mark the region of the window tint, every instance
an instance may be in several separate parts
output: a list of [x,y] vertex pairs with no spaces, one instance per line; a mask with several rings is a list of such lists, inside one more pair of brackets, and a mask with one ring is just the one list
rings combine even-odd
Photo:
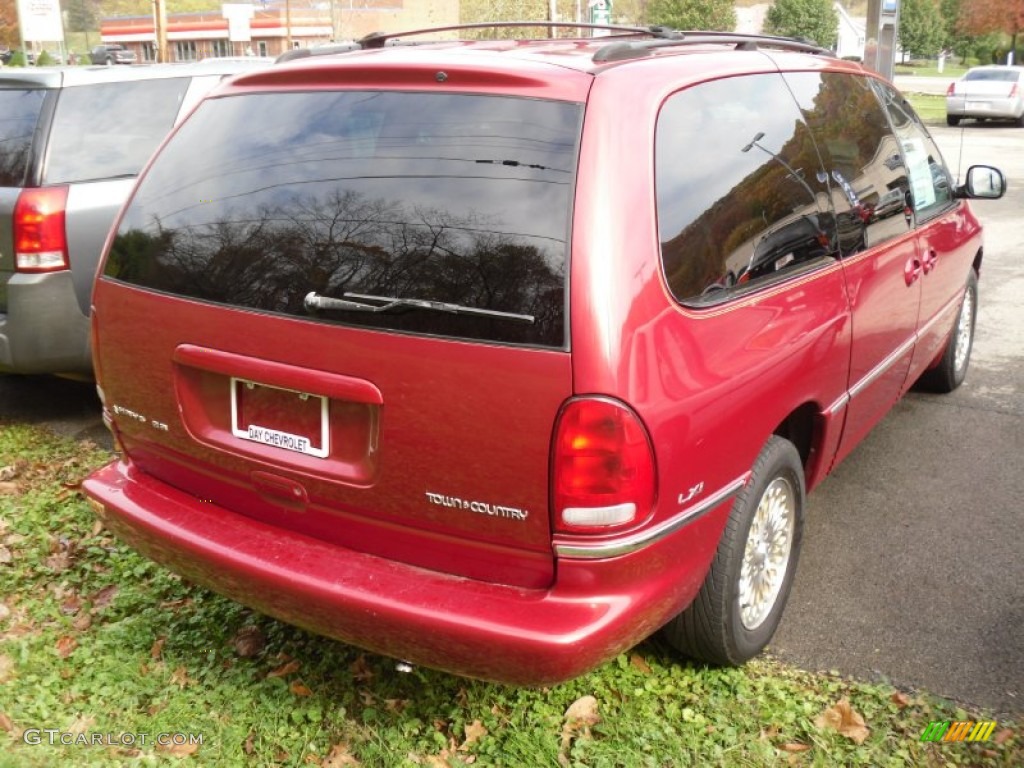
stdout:
[[46,92],[42,89],[23,90],[3,89],[0,93],[0,187],[18,187],[24,184],[30,156],[33,136]]
[[804,72],[785,75],[821,151],[832,192],[832,199],[837,218],[840,250],[846,256],[909,232],[911,224],[909,184],[899,143],[867,78],[845,74]]
[[783,275],[789,275],[834,253],[835,226],[828,202],[828,189],[814,142],[783,80],[776,74],[724,79],[702,84],[676,94],[665,103],[658,120],[655,158],[659,236],[666,279],[675,298],[691,304],[719,300]]
[[138,175],[143,166],[172,127],[180,105],[189,85],[189,78],[169,78],[137,81],[103,83],[64,88],[59,97],[51,137],[45,176],[48,183],[68,183]]
[[986,81],[1009,82],[1017,82],[1021,76],[1020,72],[1012,70],[990,70],[979,69],[968,71],[964,78],[967,81]]
[[953,191],[954,184],[938,149],[905,98],[889,86],[879,81],[871,81],[890,118],[901,145],[910,182],[914,210],[918,220],[923,220],[942,212],[954,202]]
[[[566,248],[572,190],[581,122],[581,105],[516,98],[424,93],[362,92],[254,94],[206,101],[178,132],[146,175],[122,223],[106,263],[107,276],[198,299],[334,322],[412,332],[561,347],[564,342]],[[387,300],[368,296],[438,302],[528,316],[531,320],[439,311],[435,308],[402,306],[383,311],[308,308],[308,293],[380,307]]]

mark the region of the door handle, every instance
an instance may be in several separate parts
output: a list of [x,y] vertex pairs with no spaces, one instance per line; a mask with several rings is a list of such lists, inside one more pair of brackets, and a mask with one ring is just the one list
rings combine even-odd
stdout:
[[921,273],[923,268],[921,260],[916,257],[913,257],[906,262],[904,271],[905,281],[907,286],[912,285],[917,280]]
[[922,256],[921,261],[924,274],[930,273],[937,263],[937,255],[935,251],[929,250]]

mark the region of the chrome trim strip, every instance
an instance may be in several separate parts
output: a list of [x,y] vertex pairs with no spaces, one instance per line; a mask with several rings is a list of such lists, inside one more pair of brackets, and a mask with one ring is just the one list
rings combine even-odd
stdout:
[[879,378],[905,354],[913,348],[917,340],[916,332],[881,361],[870,371],[849,389],[850,398],[855,397]]
[[608,558],[630,553],[657,542],[704,515],[715,507],[733,497],[743,488],[750,476],[749,471],[742,476],[704,500],[682,511],[660,524],[620,539],[606,542],[564,544],[555,542],[554,547],[557,557],[592,559]]
[[850,401],[850,395],[844,392],[840,397],[825,409],[825,412],[831,416],[834,416],[846,407]]

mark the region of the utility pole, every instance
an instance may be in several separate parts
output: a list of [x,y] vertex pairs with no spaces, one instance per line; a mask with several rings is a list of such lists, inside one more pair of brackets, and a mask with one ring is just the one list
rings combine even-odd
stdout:
[[291,9],[291,0],[286,0],[285,6],[286,14],[286,51],[292,50],[293,43],[292,42],[292,32]]
[[154,14],[154,21],[156,52],[157,61],[163,63],[169,61],[167,43],[167,20],[165,0],[153,0]]

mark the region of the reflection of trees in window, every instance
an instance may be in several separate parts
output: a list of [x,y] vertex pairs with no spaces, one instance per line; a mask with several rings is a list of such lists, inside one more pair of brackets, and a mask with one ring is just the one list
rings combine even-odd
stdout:
[[[707,136],[691,119],[702,88],[736,88],[735,79],[699,86],[676,96],[663,113],[658,131],[673,137],[672,147],[665,144],[659,147],[659,177],[672,176],[665,184],[659,184],[659,210],[676,206],[674,201],[666,199],[668,192],[687,198],[686,206],[704,207],[678,232],[662,232],[662,254],[666,276],[676,298],[685,299],[746,284],[832,252],[835,228],[827,204],[827,188],[819,177],[821,165],[813,139],[793,106],[791,124],[777,118],[770,127],[744,119],[731,119],[728,99],[722,102],[722,116],[712,114],[717,134]],[[676,166],[670,152],[686,146],[686,155],[713,155],[719,162],[715,172],[731,182],[731,189],[713,201],[700,183],[689,180],[690,169],[684,164]],[[776,76],[758,78],[761,98],[771,103],[749,105],[754,114],[759,109],[785,113],[785,102],[793,103]],[[703,110],[717,110],[713,100],[699,104]],[[736,161],[741,154],[748,158],[741,164]],[[776,153],[768,146],[781,146]],[[753,162],[759,165],[747,172]]]
[[45,94],[43,88],[33,90],[22,90],[0,91],[0,186],[17,187],[24,185],[29,162],[33,136]]
[[561,346],[564,338],[564,269],[550,266],[564,261],[548,251],[564,244],[537,246],[535,239],[496,232],[497,224],[475,215],[456,216],[440,208],[415,208],[405,204],[369,198],[352,191],[335,190],[323,196],[295,196],[288,202],[247,212],[248,218],[223,218],[204,224],[189,224],[165,228],[157,219],[150,226],[119,232],[112,246],[105,274],[118,279],[197,299],[308,317],[302,300],[309,291],[338,298],[349,292],[431,300],[535,316],[534,324],[519,324],[500,319],[440,314],[413,309],[398,314],[326,313],[325,318],[339,322],[434,334]]

